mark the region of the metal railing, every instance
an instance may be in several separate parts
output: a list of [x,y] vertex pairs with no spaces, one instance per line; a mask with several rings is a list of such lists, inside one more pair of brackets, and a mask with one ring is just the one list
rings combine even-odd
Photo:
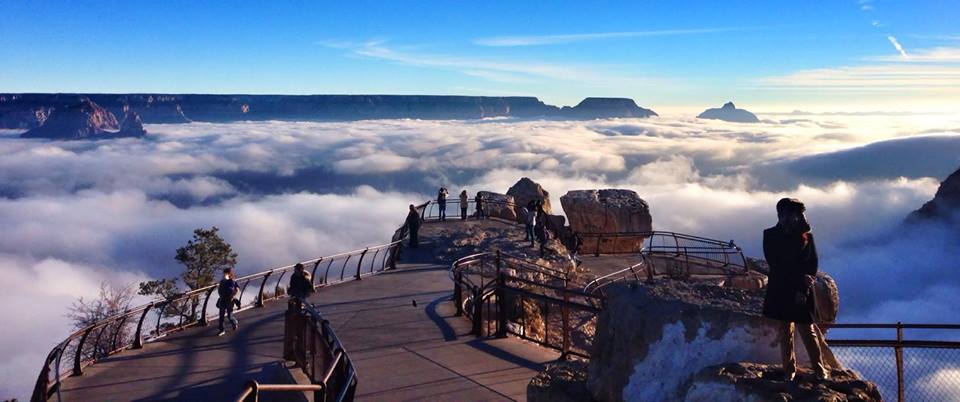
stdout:
[[303,385],[283,384],[261,384],[251,380],[243,389],[235,402],[257,402],[261,391],[296,392],[313,392],[313,400],[319,402],[340,402],[353,400],[358,382],[356,368],[330,324],[313,305],[295,300],[291,300],[285,319],[284,352],[285,358],[294,361],[303,373],[307,375],[311,383]]
[[[82,375],[83,369],[101,359],[127,349],[139,349],[146,343],[194,326],[205,326],[210,318],[217,315],[215,304],[209,302],[218,285],[213,285],[186,292],[170,299],[153,301],[130,309],[120,314],[106,318],[72,333],[49,352],[37,380],[31,400],[35,402],[46,401],[55,394],[59,396],[61,381],[67,377]],[[315,288],[359,279],[394,267],[399,254],[400,245],[405,233],[400,238],[389,243],[313,259],[300,262],[312,272],[311,279]],[[294,269],[294,264],[264,271],[238,278],[240,307],[237,311],[263,306],[264,303],[284,296],[283,278]]]
[[[842,339],[828,339],[827,343],[846,367],[854,370],[877,385],[883,397],[892,400],[895,394],[897,401],[937,401],[960,400],[960,330],[960,324],[910,324],[896,323],[892,324],[820,324],[830,328],[832,333],[841,332],[853,332],[850,337]],[[904,336],[908,331],[913,337]]]
[[[520,218],[521,213],[518,205],[512,202],[507,202],[499,200],[487,200],[485,199],[480,202],[484,213],[484,218],[497,218],[515,222]],[[446,203],[444,216],[449,219],[460,219],[464,217],[477,217],[476,199],[472,198],[467,200],[467,206],[465,216],[459,197],[455,196],[447,199]],[[421,216],[424,220],[439,220],[441,216],[440,211],[440,204],[435,200],[431,200],[424,204],[425,208]]]
[[454,298],[457,316],[466,315],[472,322],[472,331],[475,335],[504,337],[510,334],[559,351],[563,356],[570,355],[589,357],[589,344],[593,339],[583,332],[586,325],[594,324],[598,312],[596,296],[568,288],[569,278],[565,271],[527,261],[522,258],[496,251],[476,254],[459,259],[451,265],[450,276],[454,283]]
[[609,274],[598,277],[587,283],[583,288],[583,292],[600,296],[606,298],[605,288],[613,283],[624,282],[638,282],[647,279],[652,279],[649,275],[653,272],[645,268],[647,264],[642,254],[640,254],[641,262],[635,264],[621,270],[616,271]]

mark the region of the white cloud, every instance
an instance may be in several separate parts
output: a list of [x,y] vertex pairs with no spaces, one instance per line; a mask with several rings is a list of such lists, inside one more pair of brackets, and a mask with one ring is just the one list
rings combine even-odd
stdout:
[[[942,304],[936,293],[917,292],[916,301],[895,292],[858,291],[853,278],[880,265],[880,249],[845,247],[866,234],[881,233],[934,194],[934,179],[885,177],[861,181],[843,178],[824,184],[804,183],[803,176],[772,190],[776,180],[754,175],[754,167],[813,154],[849,148],[868,142],[960,127],[957,115],[925,115],[815,116],[747,125],[689,118],[616,119],[584,121],[490,119],[469,121],[394,120],[343,122],[250,122],[223,124],[150,125],[151,139],[90,142],[58,142],[0,137],[0,225],[7,235],[0,237],[0,269],[9,272],[17,291],[9,296],[12,304],[30,302],[38,316],[58,318],[75,296],[91,296],[102,278],[116,278],[124,283],[176,274],[173,250],[185,242],[194,228],[217,225],[239,254],[241,272],[251,272],[293,261],[387,240],[403,219],[407,204],[427,198],[436,186],[504,191],[524,174],[542,183],[557,200],[566,190],[612,186],[632,188],[651,203],[657,228],[735,240],[757,255],[760,230],[772,224],[774,202],[786,194],[806,200],[823,249],[824,269],[837,274],[845,293],[864,302],[846,302],[844,311],[876,317],[869,303],[895,301]],[[36,327],[18,314],[0,320],[23,324],[0,338],[0,351],[10,358],[0,365],[0,371],[34,375],[41,358],[59,337],[66,335],[66,325]],[[26,348],[16,348],[12,341],[34,330],[50,334]],[[24,375],[0,381],[0,390],[14,389],[25,397]],[[16,285],[48,281],[78,284],[69,288]],[[935,253],[921,271],[930,273],[945,254]],[[887,280],[900,281],[907,272],[889,268]],[[924,155],[901,155],[904,164]],[[61,282],[46,275],[55,271]],[[921,282],[910,289],[927,289]]]
[[725,28],[702,28],[700,29],[685,29],[613,32],[543,35],[519,36],[506,36],[479,38],[472,41],[476,44],[483,46],[504,47],[531,46],[557,44],[621,38],[635,38],[703,34],[736,31],[743,29]]

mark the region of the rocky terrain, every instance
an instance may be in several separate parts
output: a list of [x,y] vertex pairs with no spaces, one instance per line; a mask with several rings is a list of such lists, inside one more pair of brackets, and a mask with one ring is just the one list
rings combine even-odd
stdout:
[[88,98],[80,98],[77,102],[57,108],[50,109],[49,114],[44,116],[43,124],[33,128],[22,134],[21,138],[43,138],[67,140],[92,139],[104,139],[126,137],[141,137],[146,135],[140,116],[135,112],[127,110],[123,122],[119,124],[115,115]]
[[706,110],[696,117],[703,119],[714,119],[732,122],[749,123],[755,123],[760,121],[753,113],[743,109],[737,109],[733,102],[727,102],[720,108],[711,108]]
[[786,401],[807,402],[834,401],[838,402],[849,401],[870,402],[883,400],[876,385],[862,379],[855,372],[848,370],[833,370],[828,381],[817,381],[810,372],[801,372],[795,381],[789,382],[782,380],[783,373],[779,366],[751,363],[729,363],[704,368],[693,379],[681,400],[687,402],[709,401],[718,402],[737,402]]
[[907,221],[914,222],[927,220],[956,221],[957,212],[960,211],[960,168],[948,176],[940,185],[933,199],[927,202],[908,216]]
[[[632,190],[618,189],[604,189],[600,190],[576,190],[568,192],[560,198],[562,207],[568,219],[571,230],[577,233],[631,233],[652,231],[652,220],[649,205]],[[641,248],[644,237],[634,237],[625,242],[621,239],[584,237],[582,249],[607,253],[635,252]]]
[[51,111],[68,108],[82,98],[89,99],[115,115],[124,115],[127,110],[137,112],[145,123],[228,122],[254,120],[322,121],[326,120],[343,121],[374,119],[477,119],[491,117],[585,119],[617,117],[645,117],[656,116],[655,112],[639,107],[632,99],[618,98],[587,98],[575,107],[558,107],[546,104],[534,97],[429,96],[425,95],[195,95],[173,94],[0,94],[0,128],[31,129],[45,124]]

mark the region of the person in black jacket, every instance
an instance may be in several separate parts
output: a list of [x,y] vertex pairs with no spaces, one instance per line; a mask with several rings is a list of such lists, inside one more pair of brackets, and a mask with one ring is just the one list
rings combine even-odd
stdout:
[[218,294],[219,298],[217,302],[217,306],[219,311],[219,328],[218,337],[225,334],[224,318],[231,322],[234,331],[238,330],[238,321],[233,315],[236,297],[240,289],[238,284],[233,278],[233,272],[231,268],[226,268],[223,272],[224,277],[218,284]]
[[778,225],[763,231],[763,248],[770,270],[763,307],[763,314],[767,317],[780,321],[780,343],[785,379],[793,380],[797,370],[794,349],[794,328],[796,328],[810,358],[813,369],[818,378],[825,379],[829,376],[824,364],[821,352],[819,334],[815,327],[817,320],[813,286],[818,268],[818,258],[811,228],[804,217],[805,205],[797,199],[785,198],[777,202]]
[[409,243],[410,247],[415,248],[418,246],[418,232],[421,224],[420,220],[420,216],[413,204],[409,205],[409,211],[408,215],[406,219],[406,224],[408,228],[409,234]]
[[288,292],[290,296],[300,300],[305,300],[315,291],[311,281],[310,273],[306,272],[303,265],[301,263],[297,263],[294,267],[294,272],[291,276],[289,284]]
[[439,208],[439,221],[446,221],[446,210],[447,198],[449,194],[447,189],[445,187],[441,187],[438,192],[437,201]]

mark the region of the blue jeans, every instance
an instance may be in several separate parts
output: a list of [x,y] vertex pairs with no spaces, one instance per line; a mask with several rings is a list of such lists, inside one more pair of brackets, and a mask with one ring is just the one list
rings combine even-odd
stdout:
[[525,225],[526,233],[526,239],[524,240],[527,240],[531,241],[531,245],[533,243],[535,239],[534,230],[534,225],[528,224]]
[[439,205],[439,219],[441,220],[445,220],[446,216],[446,202],[440,202]]
[[235,331],[238,327],[238,321],[233,315],[234,304],[231,299],[224,308],[219,308],[219,329],[221,332],[225,331],[224,324],[224,319],[225,315],[232,325]]

